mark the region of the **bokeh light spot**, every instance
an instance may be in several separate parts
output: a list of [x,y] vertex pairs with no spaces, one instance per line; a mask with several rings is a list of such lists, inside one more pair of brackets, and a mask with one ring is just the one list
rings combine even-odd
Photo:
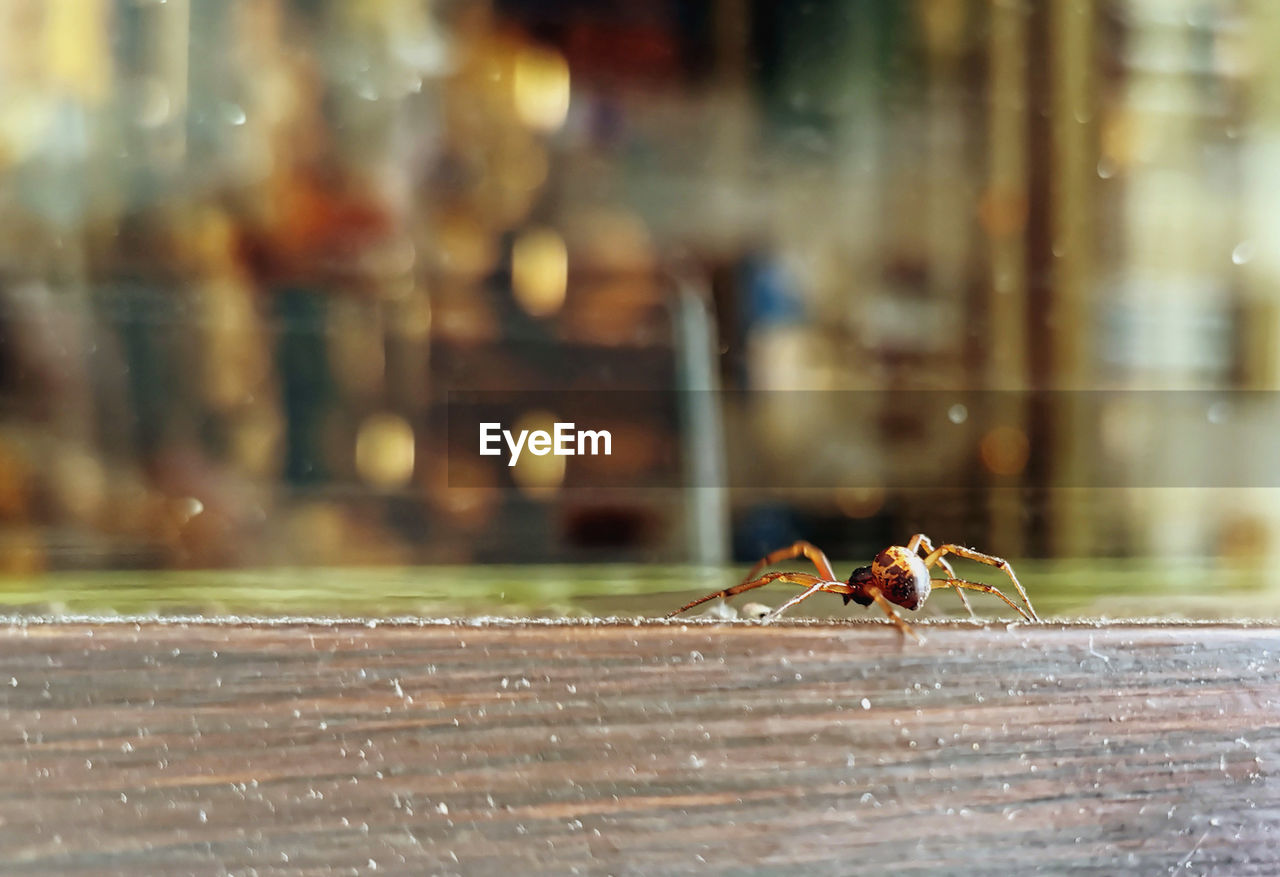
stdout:
[[1008,476],[1019,474],[1025,467],[1029,457],[1029,442],[1025,433],[1016,428],[1008,426],[996,426],[984,435],[980,444],[980,454],[984,467],[993,474]]
[[539,456],[530,450],[529,443],[535,431],[542,431],[553,436],[557,416],[545,411],[535,411],[524,415],[516,424],[513,434],[518,436],[521,431],[527,430],[525,445],[515,466],[510,472],[519,489],[528,496],[536,498],[547,498],[555,494],[562,485],[565,475],[565,458],[551,453]]
[[380,413],[367,417],[359,428],[356,439],[355,454],[356,468],[362,478],[371,485],[383,489],[402,487],[409,481],[413,473],[415,460],[415,438],[413,429],[406,420],[396,414]]
[[570,74],[567,62],[557,51],[539,47],[525,47],[517,55],[513,80],[514,98],[517,115],[529,127],[543,131],[554,131],[562,125],[567,115],[570,99]]
[[568,263],[567,248],[562,238],[555,231],[543,228],[526,231],[518,237],[514,244],[512,258],[512,283],[516,299],[527,312],[535,316],[547,316],[559,310],[564,302],[567,289]]

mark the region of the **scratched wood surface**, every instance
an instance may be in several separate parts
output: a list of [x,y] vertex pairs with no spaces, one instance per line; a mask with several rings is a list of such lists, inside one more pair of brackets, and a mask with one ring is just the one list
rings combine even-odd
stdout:
[[924,626],[926,645],[903,643],[887,625],[863,622],[777,624],[376,624],[116,621],[105,623],[12,623],[0,629],[0,873],[11,874],[458,874],[880,873],[1280,874],[1280,627],[1228,625]]

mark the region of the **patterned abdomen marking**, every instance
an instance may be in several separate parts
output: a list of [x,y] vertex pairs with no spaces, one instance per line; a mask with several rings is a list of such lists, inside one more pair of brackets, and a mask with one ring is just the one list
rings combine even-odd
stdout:
[[931,591],[930,576],[927,568],[917,554],[902,546],[892,546],[880,552],[873,561],[872,571],[886,599],[895,604],[914,610],[924,603]]

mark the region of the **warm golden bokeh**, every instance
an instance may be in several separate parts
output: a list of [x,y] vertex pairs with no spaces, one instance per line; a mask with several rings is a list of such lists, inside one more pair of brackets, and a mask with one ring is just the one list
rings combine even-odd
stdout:
[[[563,484],[566,470],[566,457],[549,454],[537,455],[527,446],[516,463],[510,470],[512,479],[526,496],[544,500],[553,497]],[[516,433],[527,430],[531,437],[538,430],[551,435],[558,419],[553,413],[545,411],[534,411],[521,416],[512,429]]]
[[558,311],[563,306],[568,284],[568,255],[564,240],[554,230],[546,228],[533,228],[521,233],[514,242],[512,253],[512,286],[516,299],[527,312],[534,316],[545,317]]
[[412,426],[400,416],[389,413],[381,413],[368,416],[361,424],[356,434],[355,457],[356,467],[364,481],[374,488],[383,489],[399,488],[409,483],[413,475],[415,462],[415,436]]
[[532,128],[545,132],[553,131],[563,124],[569,110],[570,96],[570,75],[568,63],[560,53],[542,47],[527,46],[517,51],[512,85],[516,111],[520,119]]

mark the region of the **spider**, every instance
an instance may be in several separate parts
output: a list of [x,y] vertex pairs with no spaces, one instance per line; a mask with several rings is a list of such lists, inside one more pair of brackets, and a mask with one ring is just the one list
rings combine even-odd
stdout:
[[[857,568],[846,582],[839,580],[825,554],[810,542],[802,541],[769,554],[754,565],[741,584],[698,598],[665,616],[671,618],[710,600],[728,597],[776,582],[784,582],[805,587],[804,592],[786,602],[760,620],[766,623],[777,619],[788,609],[820,591],[841,594],[846,605],[851,601],[863,606],[876,602],[903,633],[912,635],[919,643],[924,641],[895,610],[893,604],[914,610],[923,605],[933,589],[954,588],[970,615],[974,613],[963,590],[974,590],[995,595],[1015,610],[1027,621],[1040,620],[1008,561],[955,544],[944,544],[935,548],[927,536],[918,533],[904,546],[890,546],[877,555],[871,565]],[[1025,611],[992,585],[958,579],[950,563],[943,557],[949,554],[1000,568],[1008,575],[1026,607]],[[812,562],[820,575],[799,572],[775,572],[756,577],[764,567],[802,556]],[[935,564],[945,572],[946,579],[931,579],[929,571]]]

